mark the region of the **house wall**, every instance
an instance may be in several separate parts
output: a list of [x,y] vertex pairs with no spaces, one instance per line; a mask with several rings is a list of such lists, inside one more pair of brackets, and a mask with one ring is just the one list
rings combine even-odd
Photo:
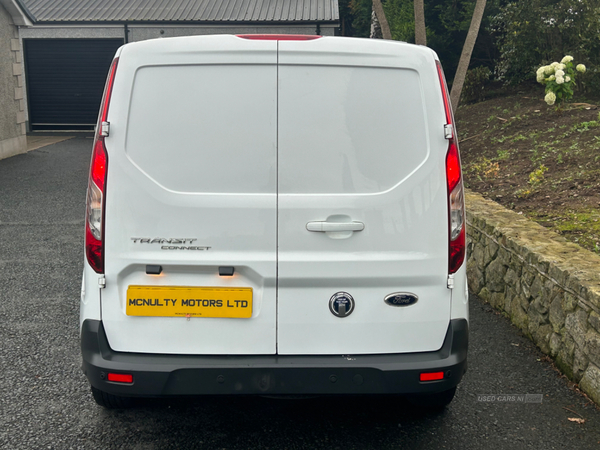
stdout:
[[[252,34],[256,33],[275,34],[318,34],[328,36],[334,36],[337,26],[332,24],[321,25],[317,31],[317,26],[308,24],[302,25],[263,26],[245,25],[220,26],[214,25],[158,25],[128,24],[129,34],[128,42],[138,41],[155,38],[179,36],[215,34]],[[20,33],[21,39],[26,38],[115,38],[124,37],[125,25],[118,25],[38,25],[27,28],[21,28]]]
[[315,25],[299,25],[271,26],[163,26],[159,25],[155,26],[140,26],[137,25],[129,27],[130,33],[130,41],[138,41],[156,38],[195,35],[220,34],[288,34],[329,35],[334,36],[336,27],[323,25],[319,27],[319,34]]
[[[317,30],[320,35],[329,36],[334,36],[337,26],[333,24],[322,25],[317,29],[317,26],[308,24],[302,25],[263,26],[243,25],[220,26],[202,25],[154,25],[135,24],[127,26],[128,32],[127,42],[143,41],[148,39],[183,36],[217,34],[317,34]],[[120,38],[125,40],[125,28],[124,24],[114,25],[37,25],[33,27],[23,27],[19,29],[20,48],[23,48],[22,39],[51,39]],[[23,88],[21,92],[24,108],[27,103],[27,91]],[[21,63],[21,83],[26,83],[24,67]],[[28,121],[29,117],[26,110],[23,118]]]
[[25,120],[25,107],[22,68],[22,56],[18,36],[18,31],[10,15],[2,5],[0,5],[0,159],[6,158],[27,151]]

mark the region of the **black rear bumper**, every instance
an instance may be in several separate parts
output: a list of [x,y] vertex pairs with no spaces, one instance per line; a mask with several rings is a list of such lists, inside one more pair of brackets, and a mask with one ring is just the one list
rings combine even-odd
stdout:
[[[457,319],[450,322],[442,348],[434,352],[405,354],[288,356],[268,355],[204,356],[127,353],[115,352],[110,347],[101,321],[91,320],[84,321],[81,332],[81,341],[84,372],[93,387],[113,395],[154,397],[160,396],[233,394],[291,395],[338,394],[389,394],[434,393],[451,389],[459,383],[467,368],[468,324],[465,319]],[[107,381],[108,372],[132,374],[134,382],[127,384]],[[418,381],[421,372],[444,372],[444,380],[424,382]]]

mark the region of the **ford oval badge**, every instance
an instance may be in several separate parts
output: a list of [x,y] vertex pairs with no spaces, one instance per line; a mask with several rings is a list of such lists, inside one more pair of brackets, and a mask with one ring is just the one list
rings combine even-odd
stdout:
[[355,304],[353,297],[349,294],[345,292],[338,292],[331,297],[329,303],[329,308],[332,314],[338,317],[343,318],[349,316],[353,312]]
[[418,300],[418,296],[414,294],[410,293],[402,292],[394,293],[385,296],[384,300],[388,305],[400,307],[405,306],[409,306],[415,304]]

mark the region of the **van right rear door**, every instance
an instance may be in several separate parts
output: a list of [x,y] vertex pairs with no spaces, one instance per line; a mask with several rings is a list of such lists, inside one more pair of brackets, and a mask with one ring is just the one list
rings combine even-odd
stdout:
[[[398,43],[383,44],[369,40],[323,38],[310,41],[279,41],[278,62],[278,354],[348,354],[424,352],[440,349],[450,320],[451,292],[447,287],[448,267],[448,222],[445,162],[448,143],[444,136],[445,115],[433,51]],[[419,300],[408,306],[393,306],[383,301],[392,293]]]

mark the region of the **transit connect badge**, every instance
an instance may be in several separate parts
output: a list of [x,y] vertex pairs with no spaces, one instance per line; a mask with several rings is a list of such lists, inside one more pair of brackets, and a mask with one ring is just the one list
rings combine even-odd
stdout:
[[343,318],[349,316],[353,311],[355,306],[355,302],[352,296],[345,292],[338,292],[332,296],[329,302],[329,308],[332,314],[338,317]]

